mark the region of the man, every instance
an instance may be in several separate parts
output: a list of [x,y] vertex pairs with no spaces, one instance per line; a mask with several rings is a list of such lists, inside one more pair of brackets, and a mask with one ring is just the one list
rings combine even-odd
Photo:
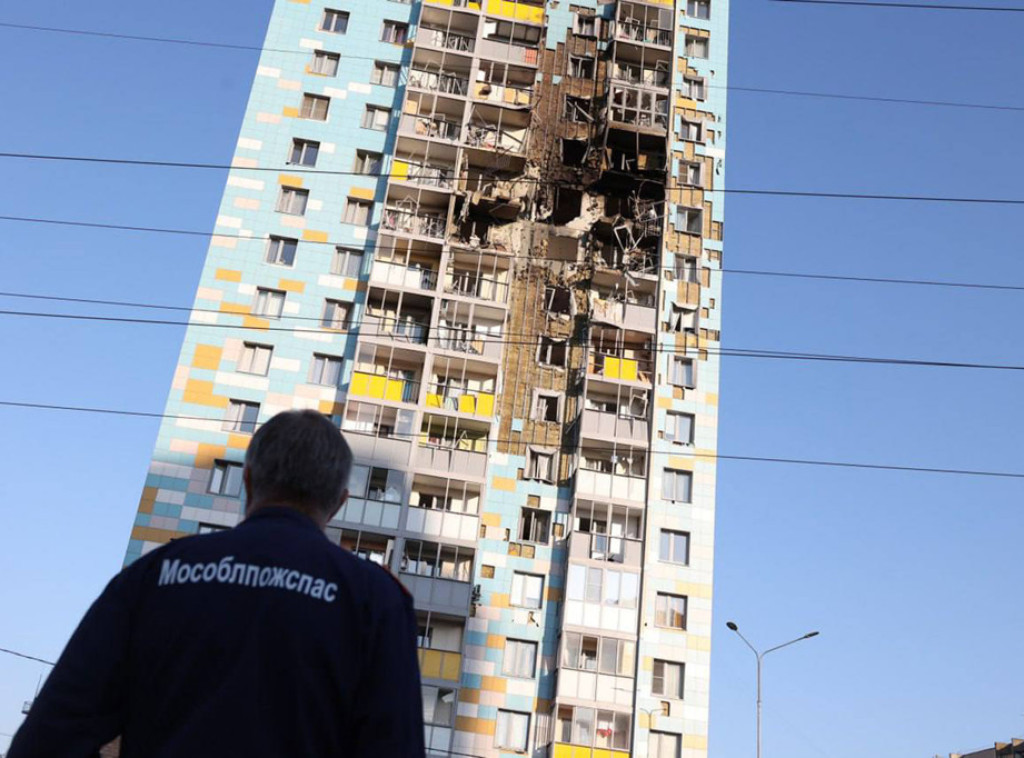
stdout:
[[340,433],[321,413],[293,410],[276,416],[255,432],[245,457],[246,518],[236,529],[177,540],[141,558],[114,578],[81,622],[9,749],[8,758],[94,758],[100,747],[121,735],[121,758],[341,758],[422,758],[424,754],[421,696],[416,650],[416,624],[410,597],[389,573],[329,542],[323,529],[345,501],[352,455]]

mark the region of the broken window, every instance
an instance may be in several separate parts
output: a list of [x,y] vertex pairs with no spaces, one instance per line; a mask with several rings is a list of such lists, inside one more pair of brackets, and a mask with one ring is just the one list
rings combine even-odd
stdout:
[[567,346],[565,340],[557,340],[546,336],[542,336],[540,342],[537,361],[544,365],[556,367],[564,367],[566,363]]
[[683,140],[697,142],[703,142],[703,126],[700,122],[688,121],[684,119],[682,122],[680,135]]
[[582,211],[582,201],[583,193],[579,190],[558,186],[555,189],[554,208],[550,222],[555,225],[564,225],[579,217]]
[[675,279],[681,282],[694,283],[698,282],[698,275],[697,258],[675,254],[674,269]]
[[703,186],[702,177],[702,164],[694,162],[695,163],[685,163],[681,164],[680,177],[683,183],[690,186]]
[[547,313],[558,315],[566,315],[570,314],[571,306],[571,297],[570,292],[566,287],[552,286],[546,286],[544,296],[544,306]]
[[586,79],[593,79],[595,70],[595,60],[592,58],[570,56],[568,74],[574,77]]
[[560,398],[558,394],[550,393],[537,393],[535,397],[533,416],[534,420],[549,422],[557,422],[559,419],[559,412]]
[[706,96],[705,82],[703,78],[686,76],[683,81],[682,93],[687,97],[697,100],[704,100]]
[[584,123],[592,121],[591,110],[591,101],[586,98],[567,96],[565,98],[564,117],[571,122]]
[[574,17],[574,23],[573,30],[577,35],[593,37],[596,36],[597,28],[597,20],[595,16],[591,15],[584,15],[583,13],[577,12]]
[[528,455],[526,478],[549,482],[553,481],[554,477],[554,455],[551,453],[545,453],[530,449]]
[[568,139],[564,138],[561,140],[562,156],[562,163],[568,166],[582,166],[587,152],[587,142],[583,140]]
[[697,329],[697,310],[673,303],[669,326],[669,330],[678,333],[695,333]]
[[519,541],[547,544],[549,537],[551,516],[549,512],[537,509],[524,507],[521,511],[521,516],[519,534]]
[[685,233],[700,235],[703,230],[703,210],[695,208],[679,208],[677,212],[676,227],[677,231],[687,232]]

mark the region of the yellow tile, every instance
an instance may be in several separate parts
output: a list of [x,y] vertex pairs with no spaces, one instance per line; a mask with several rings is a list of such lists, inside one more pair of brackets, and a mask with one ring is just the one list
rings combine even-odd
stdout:
[[374,200],[374,190],[366,188],[354,187],[349,190],[349,196],[359,199],[368,200]]
[[278,180],[280,184],[301,188],[303,185],[303,178],[300,176],[284,174],[279,174]]
[[135,526],[132,530],[131,537],[136,540],[153,542],[164,543],[176,538],[186,536],[185,532],[170,530],[160,529],[153,527]]
[[457,716],[455,726],[456,730],[478,734],[493,736],[495,732],[495,722],[482,719],[472,718],[464,716]]
[[490,648],[504,649],[506,642],[506,637],[502,635],[488,634],[486,646]]
[[669,467],[679,469],[693,471],[694,459],[688,456],[670,456],[668,463]]
[[492,513],[485,513],[481,515],[481,521],[484,525],[496,527],[500,526],[501,520],[500,514]]
[[251,308],[249,304],[234,303],[228,302],[222,302],[219,306],[220,312],[243,315],[250,313]]
[[243,450],[247,449],[252,436],[235,434],[230,434],[228,438],[227,448]]
[[300,293],[304,292],[305,286],[305,282],[296,280],[280,279],[278,285],[279,288],[288,292],[295,292]]
[[215,279],[223,281],[240,282],[242,278],[242,271],[224,269],[216,269]]
[[260,329],[265,330],[269,328],[269,320],[249,316],[245,316],[243,320],[243,327],[251,329]]
[[189,379],[184,390],[183,397],[183,402],[222,408],[228,407],[228,397],[218,396],[213,394],[213,384],[212,382]]
[[222,445],[215,445],[207,443],[200,443],[195,458],[195,468],[206,469],[212,468],[214,461],[225,456],[226,448]]
[[706,393],[705,399],[705,403],[709,405],[717,406],[719,401],[719,395],[716,393]]
[[509,608],[508,596],[507,594],[491,594],[491,607],[498,608]]
[[503,693],[507,692],[507,679],[502,677],[486,676],[481,676],[481,690]]
[[710,638],[705,636],[687,635],[687,645],[688,649],[704,652],[710,652],[711,649]]
[[464,688],[459,691],[459,702],[464,703],[470,703],[474,704],[479,703],[479,691],[475,689]]
[[343,286],[344,291],[358,291],[360,282],[355,279],[345,279]]
[[214,370],[218,370],[222,355],[223,350],[221,347],[200,344],[196,346],[192,363],[192,367],[201,369]]
[[656,402],[657,408],[662,409],[671,409],[673,406],[672,398],[662,397],[657,397]]
[[493,489],[503,491],[509,491],[514,492],[516,489],[516,479],[494,476],[491,481],[491,485]]
[[683,737],[682,745],[684,749],[705,750],[707,749],[707,739],[704,735],[688,734],[684,734]]
[[298,108],[292,107],[284,107],[282,110],[282,115],[286,117],[297,118],[299,114]]
[[303,231],[302,238],[304,240],[323,243],[328,241],[328,232],[322,231],[310,230],[308,229]]

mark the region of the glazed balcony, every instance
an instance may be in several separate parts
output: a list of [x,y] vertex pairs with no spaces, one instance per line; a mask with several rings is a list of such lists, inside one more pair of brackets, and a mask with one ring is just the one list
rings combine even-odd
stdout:
[[470,83],[468,77],[450,73],[413,69],[409,72],[408,86],[415,89],[463,97],[468,95],[470,90]]
[[421,26],[415,38],[416,45],[433,49],[469,54],[474,53],[476,38],[467,34],[435,28]]
[[393,207],[384,209],[381,220],[381,228],[387,231],[439,239],[444,239],[447,226],[446,217],[440,213],[418,212]]
[[647,484],[646,473],[646,452],[641,448],[619,447],[614,454],[607,446],[600,447],[584,445],[581,451],[579,464],[576,475],[577,493],[580,497],[629,501],[641,503],[645,501]]

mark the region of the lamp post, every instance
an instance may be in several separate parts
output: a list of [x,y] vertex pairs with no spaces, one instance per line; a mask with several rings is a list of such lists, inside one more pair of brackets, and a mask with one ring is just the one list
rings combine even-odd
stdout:
[[757,663],[757,690],[756,713],[756,758],[761,758],[762,706],[762,660],[767,654],[818,635],[819,631],[814,631],[792,640],[760,652],[749,642],[739,630],[737,624],[729,620],[726,625],[729,629],[737,634],[740,638],[755,655]]
[[663,705],[653,709],[637,708],[648,715],[648,731],[647,754],[650,757],[651,741],[651,729],[653,728],[654,714],[658,714],[665,715],[665,706]]

